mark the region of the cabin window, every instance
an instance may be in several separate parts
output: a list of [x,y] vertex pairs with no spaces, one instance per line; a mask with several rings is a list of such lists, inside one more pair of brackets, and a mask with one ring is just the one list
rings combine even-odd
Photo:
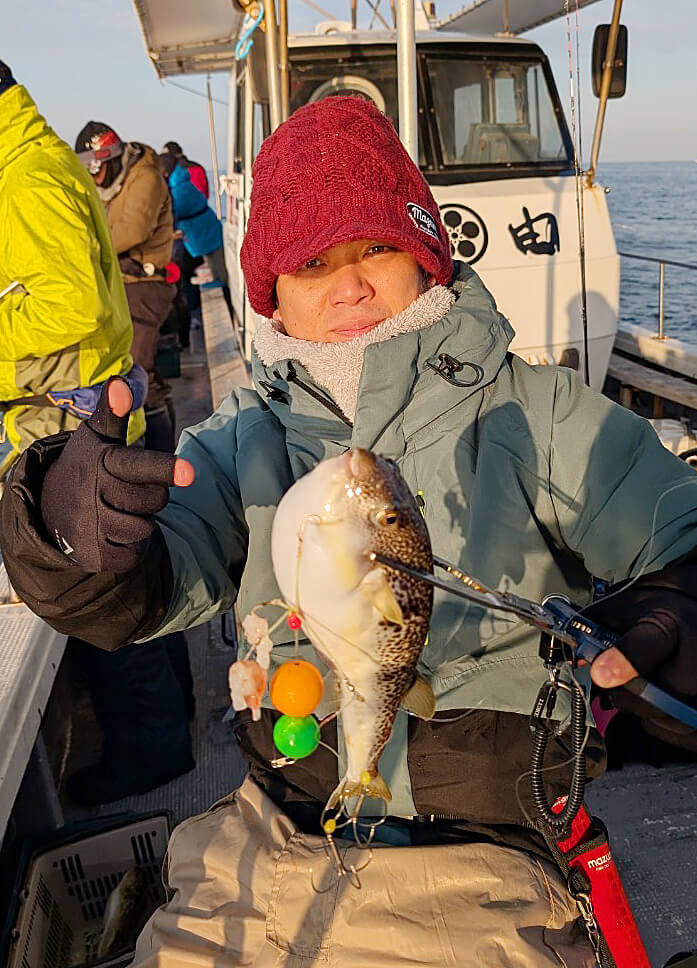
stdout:
[[548,162],[568,161],[567,149],[541,62],[518,61],[504,62],[490,58],[478,60],[466,58],[440,57],[435,53],[427,55],[427,71],[442,162],[443,166],[472,167],[539,165]]
[[[353,95],[369,98],[398,125],[398,102],[396,57],[394,53],[381,56],[374,53],[364,56],[358,51],[346,49],[346,56],[337,56],[337,48],[333,47],[319,56],[309,56],[305,59],[291,51],[291,83],[290,112],[304,104],[333,95]],[[422,168],[427,166],[424,144],[425,132],[419,131],[419,163]]]
[[515,124],[521,120],[520,115],[516,108],[516,100],[515,81],[513,75],[509,73],[499,72],[493,77],[495,97],[495,120],[501,124]]

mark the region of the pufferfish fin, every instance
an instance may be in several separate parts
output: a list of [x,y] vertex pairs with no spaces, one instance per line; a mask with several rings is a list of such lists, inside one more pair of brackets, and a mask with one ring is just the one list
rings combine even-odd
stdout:
[[412,685],[402,697],[401,704],[404,709],[418,717],[425,720],[431,720],[435,712],[435,698],[431,687],[426,680],[417,674]]
[[[359,782],[351,781],[346,778],[342,779],[331,795],[327,803],[327,809],[333,809],[351,799],[363,796],[372,799],[380,799],[389,803],[393,797],[387,784],[378,771],[375,775],[371,775],[368,785],[364,786]],[[361,803],[349,806],[348,814],[352,817],[351,808],[360,807]]]
[[405,624],[401,608],[393,593],[385,572],[381,567],[375,567],[366,574],[359,585],[361,590],[385,620],[401,626]]

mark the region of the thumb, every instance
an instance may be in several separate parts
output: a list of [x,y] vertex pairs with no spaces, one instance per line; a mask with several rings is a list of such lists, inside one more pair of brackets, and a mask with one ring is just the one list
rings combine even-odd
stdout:
[[87,422],[91,429],[104,438],[125,444],[127,437],[128,418],[133,404],[133,396],[127,383],[119,377],[112,377],[107,381],[102,390],[96,409]]
[[604,689],[609,689],[624,685],[639,674],[635,668],[618,648],[610,648],[597,657],[591,666],[591,678],[595,684]]

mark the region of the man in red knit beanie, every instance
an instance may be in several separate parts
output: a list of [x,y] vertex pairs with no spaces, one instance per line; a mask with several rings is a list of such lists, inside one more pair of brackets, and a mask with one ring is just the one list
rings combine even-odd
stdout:
[[294,273],[308,260],[339,245],[362,239],[379,240],[411,255],[416,262],[441,285],[450,285],[453,269],[448,237],[428,184],[403,147],[390,120],[363,98],[342,96],[318,101],[298,109],[293,116],[264,142],[254,164],[250,220],[240,256],[251,306],[263,316],[271,317],[276,306],[275,284],[278,276]]
[[[528,366],[508,350],[513,330],[472,268],[452,261],[447,236],[428,185],[399,142],[392,123],[366,100],[337,96],[302,107],[265,142],[255,162],[251,211],[241,258],[251,304],[260,316],[254,334],[253,389],[236,388],[209,420],[183,434],[176,459],[141,451],[125,460],[121,437],[130,394],[118,380],[106,388],[99,412],[68,440],[52,438],[20,460],[0,505],[0,530],[7,573],[27,604],[54,626],[109,650],[203,623],[235,603],[240,616],[279,596],[270,558],[274,512],[287,489],[320,461],[359,447],[379,452],[396,464],[412,491],[419,494],[435,552],[487,583],[538,600],[553,592],[588,604],[595,576],[631,586],[611,599],[604,619],[626,634],[591,667],[597,686],[616,687],[641,672],[686,697],[697,697],[695,567],[697,507],[689,487],[694,472],[663,449],[648,424],[587,388],[568,368]],[[169,902],[154,914],[140,937],[133,967],[323,964],[327,968],[559,968],[589,968],[597,963],[576,903],[537,827],[527,776],[530,753],[529,714],[546,673],[537,656],[539,638],[526,627],[438,594],[419,668],[438,710],[430,722],[400,710],[378,766],[391,795],[374,811],[383,816],[370,854],[338,836],[331,844],[321,838],[323,814],[343,771],[342,717],[322,726],[323,746],[278,770],[273,736],[278,714],[265,697],[236,716],[234,731],[250,772],[235,794],[176,830],[168,851]],[[544,791],[550,800],[569,790],[574,760],[550,742]],[[284,625],[275,632],[275,658],[316,657],[310,644]],[[590,729],[582,761],[591,776],[602,770],[602,743]],[[68,506],[58,486],[79,479],[82,515]],[[652,575],[643,578],[647,547]],[[678,741],[696,744],[693,731]]]

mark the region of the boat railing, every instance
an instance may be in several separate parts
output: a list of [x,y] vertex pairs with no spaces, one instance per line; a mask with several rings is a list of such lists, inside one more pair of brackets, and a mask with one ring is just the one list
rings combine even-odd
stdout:
[[658,332],[656,338],[661,340],[666,338],[664,331],[664,305],[665,283],[665,266],[672,266],[690,270],[697,271],[697,265],[682,262],[678,261],[633,253],[619,251],[618,254],[622,257],[658,264],[659,268],[659,278],[658,282],[659,288]]

